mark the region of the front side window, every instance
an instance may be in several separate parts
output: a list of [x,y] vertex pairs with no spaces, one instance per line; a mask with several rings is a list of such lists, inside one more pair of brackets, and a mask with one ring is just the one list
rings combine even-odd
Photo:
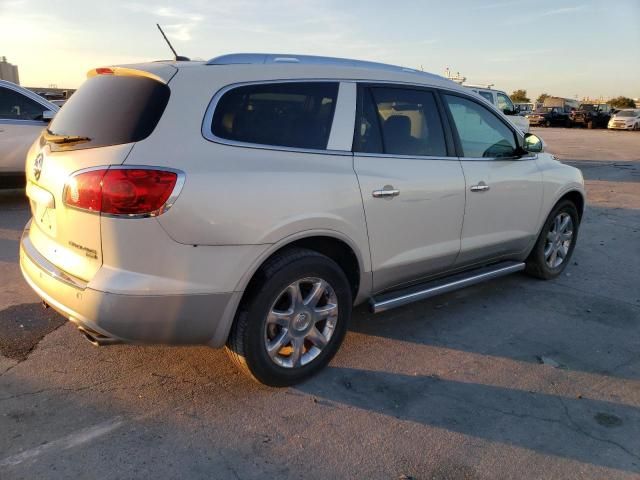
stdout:
[[27,97],[20,93],[10,89],[0,87],[0,119],[19,120],[42,120],[43,111],[47,109],[35,101]]
[[500,93],[497,93],[497,107],[502,111],[506,111],[512,112],[515,110],[512,102],[509,97],[504,94]]
[[219,138],[241,142],[274,146],[310,149],[326,149],[332,124],[338,90],[338,82],[292,82],[241,86],[226,92],[217,103],[212,122],[212,134]]
[[463,152],[464,157],[477,158],[492,158],[511,157],[516,155],[517,146],[514,134],[499,118],[485,107],[465,98],[452,95],[443,95],[446,101],[454,121]]
[[370,88],[363,91],[362,112],[356,126],[356,140],[354,144],[357,151],[402,155],[423,156],[447,156],[444,133],[434,96],[431,91],[396,88]]

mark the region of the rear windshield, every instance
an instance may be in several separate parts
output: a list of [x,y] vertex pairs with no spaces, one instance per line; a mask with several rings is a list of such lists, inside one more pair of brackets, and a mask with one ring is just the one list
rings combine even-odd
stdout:
[[66,143],[56,142],[52,146],[67,149],[79,149],[99,147],[140,141],[150,135],[159,121],[166,106],[170,95],[169,87],[157,81],[145,77],[131,76],[97,75],[88,79],[81,87],[63,106],[48,127],[49,133],[58,136],[81,137],[81,141]]

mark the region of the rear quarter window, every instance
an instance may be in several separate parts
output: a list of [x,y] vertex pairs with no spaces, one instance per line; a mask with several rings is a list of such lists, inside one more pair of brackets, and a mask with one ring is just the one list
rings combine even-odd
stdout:
[[53,119],[48,130],[54,135],[83,137],[89,139],[80,143],[56,144],[51,147],[69,149],[78,149],[100,147],[141,141],[152,133],[160,119],[169,100],[170,90],[168,86],[155,80],[140,76],[99,75],[89,78],[71,97]]
[[223,94],[215,107],[211,128],[212,134],[219,139],[224,139],[239,142],[264,145],[308,149],[326,149],[333,119],[338,89],[338,82],[291,82],[249,85],[236,87]]

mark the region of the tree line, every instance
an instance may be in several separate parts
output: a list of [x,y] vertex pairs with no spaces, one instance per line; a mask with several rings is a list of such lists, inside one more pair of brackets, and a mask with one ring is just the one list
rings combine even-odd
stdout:
[[[636,104],[633,99],[627,97],[621,96],[613,98],[606,102],[614,108],[636,108]],[[513,91],[510,97],[513,102],[520,103],[530,103],[531,101],[527,95],[527,91],[524,89],[520,89]],[[543,103],[546,98],[551,96],[546,93],[541,93],[536,100],[537,103]]]

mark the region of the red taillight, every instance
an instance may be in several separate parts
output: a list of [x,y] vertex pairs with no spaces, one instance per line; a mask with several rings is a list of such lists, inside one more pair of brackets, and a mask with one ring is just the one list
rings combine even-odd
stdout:
[[100,68],[96,68],[95,71],[97,75],[112,75],[115,73],[114,72],[111,68],[105,67],[98,67]]
[[67,184],[64,196],[64,203],[69,206],[81,209],[115,215],[133,215],[158,214],[169,198],[176,184],[178,175],[167,170],[137,169],[103,169],[90,171],[74,175]]

